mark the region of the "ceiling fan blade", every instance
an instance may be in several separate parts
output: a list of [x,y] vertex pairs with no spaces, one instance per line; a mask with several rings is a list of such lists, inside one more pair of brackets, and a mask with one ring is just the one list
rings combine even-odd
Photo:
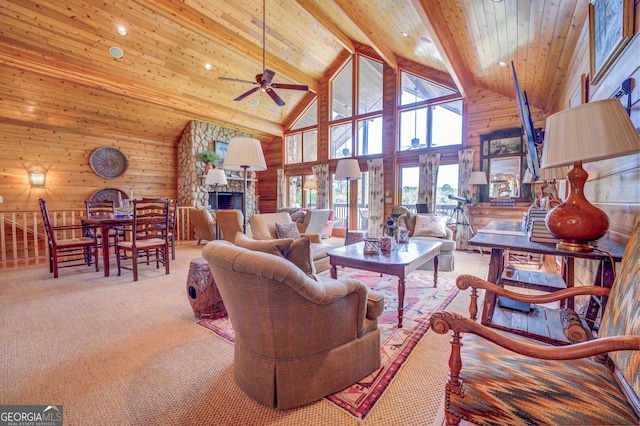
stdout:
[[279,89],[298,90],[307,91],[309,90],[308,86],[304,85],[288,84],[284,84],[274,83],[270,85],[272,86],[271,87]]
[[262,75],[262,80],[267,86],[270,85],[272,80],[275,75],[275,72],[271,70],[267,69],[265,69]]
[[238,82],[242,83],[257,84],[259,84],[254,81],[250,81],[232,78],[224,77],[218,77],[218,80],[225,81]]
[[254,93],[259,90],[260,90],[260,87],[255,87],[235,98],[234,101],[238,101],[242,100],[253,93]]
[[271,88],[267,88],[266,91],[266,92],[278,105],[279,106],[283,106],[286,104],[285,103]]

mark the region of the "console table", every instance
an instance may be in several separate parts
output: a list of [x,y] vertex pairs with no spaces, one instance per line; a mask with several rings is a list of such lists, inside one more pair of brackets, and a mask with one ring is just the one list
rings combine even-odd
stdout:
[[[491,255],[487,281],[498,284],[503,273],[504,265],[504,253],[509,250],[546,255],[561,256],[563,260],[562,277],[568,288],[574,285],[575,258],[594,260],[599,261],[594,285],[611,287],[614,281],[614,274],[612,262],[620,262],[624,253],[625,246],[607,238],[599,239],[597,250],[585,253],[575,252],[557,249],[555,244],[531,242],[526,235],[514,235],[497,233],[479,232],[468,242],[476,246],[491,248]],[[495,293],[487,292],[484,301],[481,324],[511,331],[510,327],[497,323],[494,314],[497,299]],[[600,308],[600,303],[592,297],[588,305],[586,315],[587,321],[593,324],[598,315]],[[496,223],[489,227],[495,230],[506,227]],[[573,300],[568,300],[567,307],[573,308]],[[510,224],[507,228],[514,229],[518,224]],[[606,304],[602,302],[603,310]]]

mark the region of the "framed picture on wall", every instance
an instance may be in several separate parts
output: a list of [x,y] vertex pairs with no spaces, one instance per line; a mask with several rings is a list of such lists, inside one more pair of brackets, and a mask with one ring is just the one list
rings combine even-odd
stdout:
[[215,151],[217,155],[217,159],[216,166],[218,167],[222,167],[224,162],[229,144],[228,142],[220,141],[215,141]]
[[633,35],[633,0],[594,0],[589,6],[590,65],[591,84],[597,83],[616,59]]

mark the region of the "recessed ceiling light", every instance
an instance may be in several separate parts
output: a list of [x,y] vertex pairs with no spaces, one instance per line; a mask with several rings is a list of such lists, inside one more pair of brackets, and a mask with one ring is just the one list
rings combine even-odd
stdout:
[[212,69],[212,65],[208,63],[207,62],[204,66],[204,69],[208,71],[210,71]]
[[407,38],[409,38],[409,34],[405,32],[401,32],[402,37]]
[[128,31],[126,27],[121,26],[117,28],[117,32],[120,36],[124,36],[123,37],[128,35]]
[[502,0],[494,0],[492,1],[497,3],[499,2],[502,2]]
[[502,61],[498,61],[497,64],[501,67],[506,68],[508,66],[507,63],[506,63]]
[[119,59],[123,57],[124,55],[124,53],[122,49],[114,46],[109,49],[109,53],[112,54],[110,55],[116,59]]

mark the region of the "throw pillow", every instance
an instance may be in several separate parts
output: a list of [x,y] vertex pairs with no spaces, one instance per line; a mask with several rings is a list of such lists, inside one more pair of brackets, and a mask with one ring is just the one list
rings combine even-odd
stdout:
[[291,214],[291,218],[293,222],[302,223],[305,217],[306,213],[306,211],[300,210]]
[[255,240],[238,231],[236,235],[234,243],[238,246],[251,250],[258,251],[282,257],[285,257],[285,253],[288,251],[290,246],[293,241],[292,239],[283,239],[261,240]]
[[447,217],[438,215],[417,215],[413,236],[446,237],[446,229]]
[[313,260],[313,254],[311,250],[311,244],[309,236],[304,236],[293,241],[290,245],[288,250],[285,254],[285,258],[293,263],[306,274],[312,277],[316,272]]
[[295,240],[300,238],[301,236],[298,230],[297,226],[295,222],[286,223],[285,224],[279,223],[275,224],[276,228],[276,232],[277,238],[281,239],[286,238],[294,239]]
[[207,208],[203,208],[204,216],[207,223],[207,224],[211,225],[215,225],[215,221],[210,213]]

